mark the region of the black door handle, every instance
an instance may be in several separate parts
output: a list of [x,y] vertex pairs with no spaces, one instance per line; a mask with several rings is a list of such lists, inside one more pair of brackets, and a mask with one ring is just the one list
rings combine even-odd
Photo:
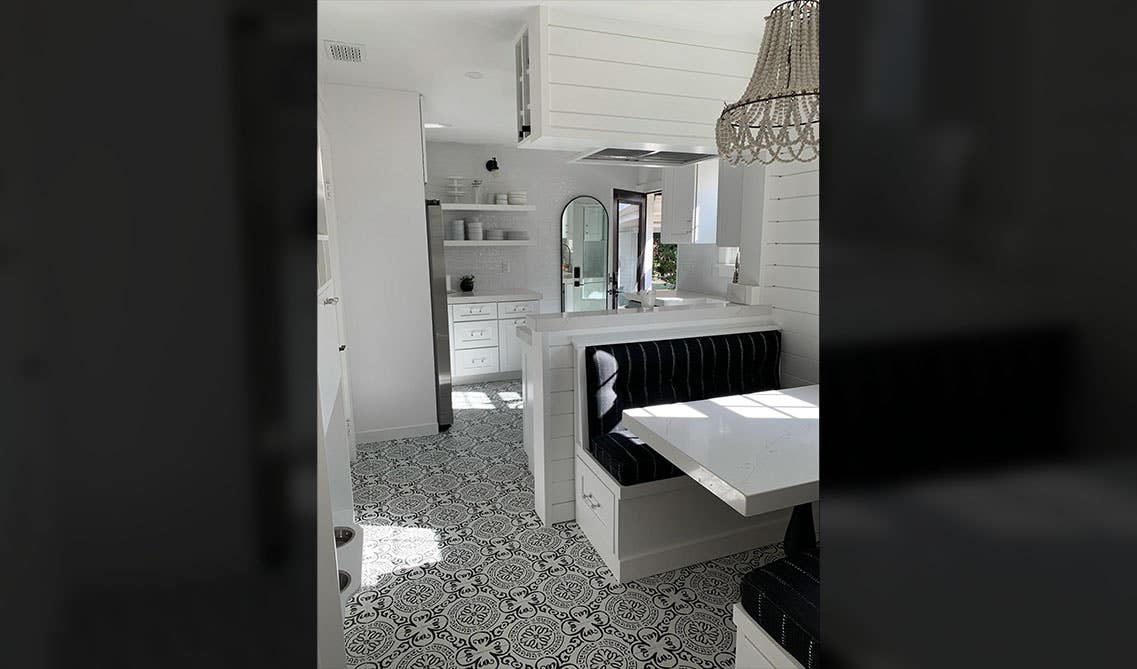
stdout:
[[340,345],[339,347],[339,351],[343,351],[346,349],[346,345]]

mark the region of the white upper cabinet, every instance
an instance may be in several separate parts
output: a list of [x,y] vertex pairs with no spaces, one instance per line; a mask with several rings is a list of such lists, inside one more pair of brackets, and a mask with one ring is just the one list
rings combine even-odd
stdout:
[[661,242],[670,244],[685,243],[716,244],[719,206],[718,186],[719,160],[707,160],[683,168],[663,168],[662,176]]
[[764,200],[764,169],[762,165],[732,166],[724,161],[720,161],[718,175],[718,202],[716,244],[721,247],[749,247],[748,241],[761,236],[761,232]]
[[716,154],[715,125],[725,103],[736,102],[753,72],[759,39],[699,32],[680,26],[652,25],[647,14],[644,22],[615,22],[610,18],[588,16],[562,6],[534,7],[515,41],[515,119],[519,147],[581,151],[606,147]]
[[[741,247],[742,217],[744,190],[743,177],[745,168],[732,166],[724,162],[720,162],[718,177],[718,221],[716,235],[716,242],[718,246],[729,247]],[[757,225],[761,225],[760,209]]]
[[667,168],[662,170],[661,241],[667,244],[691,243],[693,238],[697,171],[696,165],[679,168]]
[[717,239],[719,178],[719,160],[713,159],[700,162],[696,164],[696,179],[693,242],[700,244],[715,244]]

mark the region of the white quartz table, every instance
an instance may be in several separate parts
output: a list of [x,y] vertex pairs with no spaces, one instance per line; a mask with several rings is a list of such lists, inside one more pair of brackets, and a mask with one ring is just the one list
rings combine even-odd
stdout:
[[819,384],[801,387],[622,410],[622,424],[677,467],[744,516],[751,516],[818,500],[819,493]]

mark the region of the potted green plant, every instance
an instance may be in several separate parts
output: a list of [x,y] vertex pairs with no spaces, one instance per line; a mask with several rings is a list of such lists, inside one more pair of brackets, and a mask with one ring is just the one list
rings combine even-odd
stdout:
[[459,286],[462,292],[472,292],[474,289],[475,276],[467,274],[460,277]]

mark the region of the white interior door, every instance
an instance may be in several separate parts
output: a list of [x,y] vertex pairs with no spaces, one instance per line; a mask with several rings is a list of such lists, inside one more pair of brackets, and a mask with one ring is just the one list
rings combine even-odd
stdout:
[[318,135],[317,152],[317,243],[321,251],[318,258],[324,274],[318,281],[320,290],[330,281],[333,291],[326,297],[333,298],[334,323],[337,337],[337,344],[343,402],[342,410],[350,459],[354,461],[357,455],[351,389],[347,372],[349,353],[346,346],[344,315],[344,306],[337,289],[342,285],[340,278],[337,239],[337,222],[335,209],[334,186],[330,169],[330,157],[327,153],[330,142],[322,119],[317,118]]

